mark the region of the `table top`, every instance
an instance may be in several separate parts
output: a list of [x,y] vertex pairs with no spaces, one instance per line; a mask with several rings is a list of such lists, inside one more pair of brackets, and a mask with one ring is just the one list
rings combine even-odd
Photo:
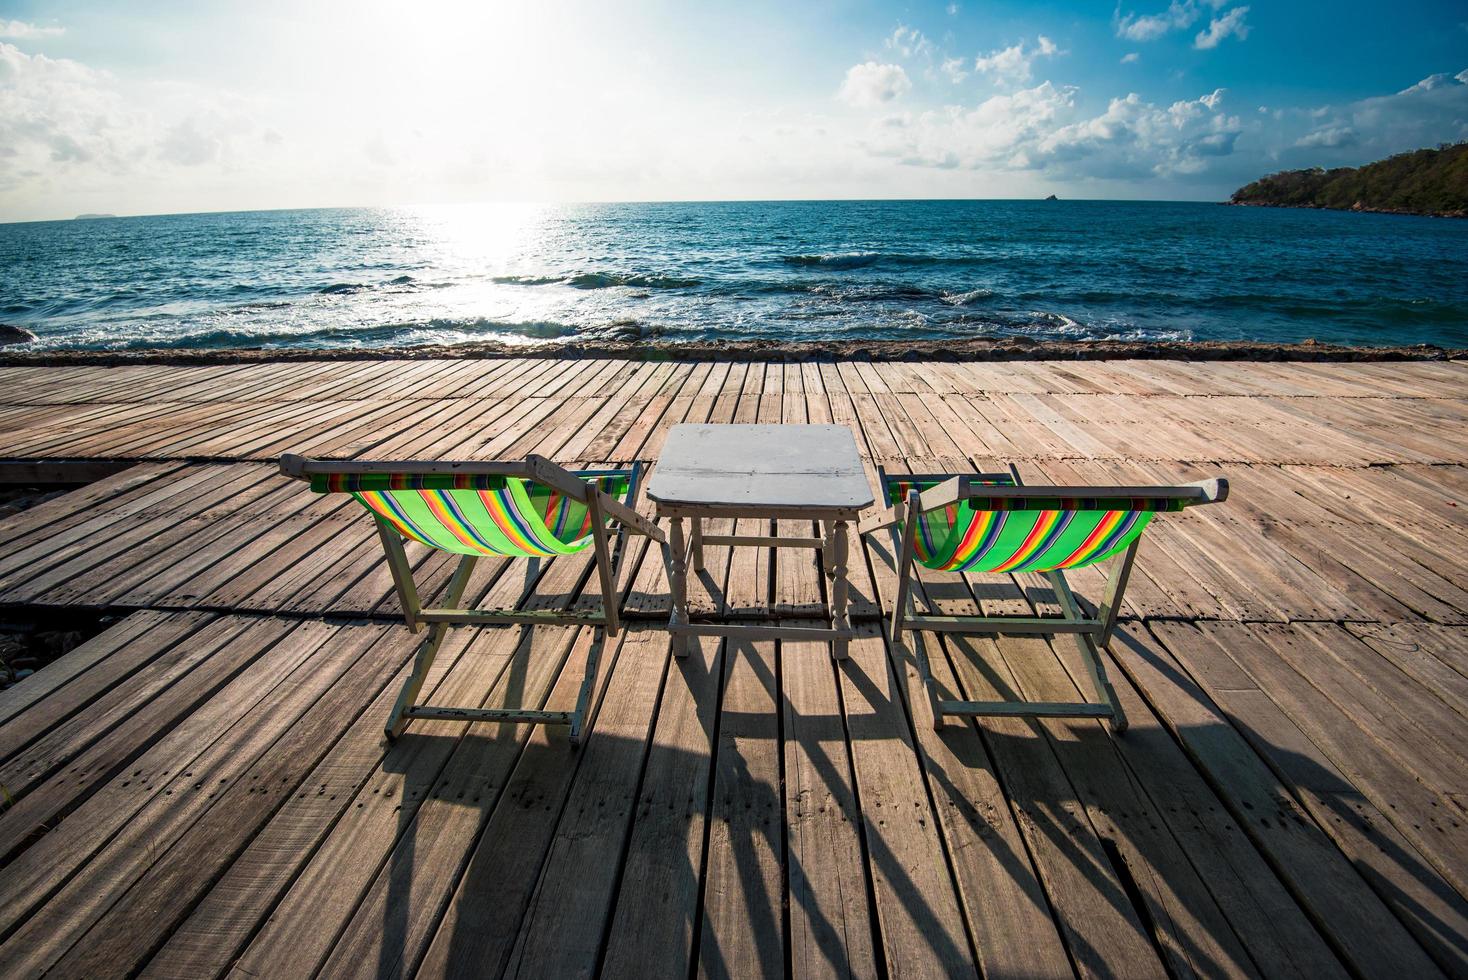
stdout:
[[738,425],[681,424],[671,428],[646,491],[649,497],[661,505],[733,509],[738,508],[821,512],[861,510],[875,501],[850,428],[840,425]]

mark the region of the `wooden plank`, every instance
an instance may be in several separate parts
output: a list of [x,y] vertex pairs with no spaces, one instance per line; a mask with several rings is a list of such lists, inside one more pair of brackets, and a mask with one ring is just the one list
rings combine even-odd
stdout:
[[[364,785],[384,769],[383,720],[388,716],[409,669],[406,665],[382,690],[264,827],[148,962],[143,976],[191,978],[219,975],[231,964],[308,862],[318,856],[320,845],[347,808],[357,802]],[[447,690],[442,683],[469,645],[470,630],[448,636],[423,687],[427,697],[455,698],[460,692]],[[479,680],[472,669],[459,672],[466,687]],[[389,771],[406,780],[409,772],[397,767]]]
[[[79,705],[74,711],[69,703],[51,724],[45,712],[23,714],[3,729],[6,762],[0,768],[0,781],[12,801],[18,799],[105,736],[113,751],[123,751],[123,746],[148,739],[153,734],[147,723],[155,719],[138,716],[142,709],[196,668],[202,668],[201,676],[214,676],[209,659],[229,647],[229,640],[246,625],[235,621],[190,618],[177,622],[164,623],[151,632],[136,656],[113,655],[107,664],[115,670],[85,684],[81,680],[68,686],[63,700]],[[123,676],[120,669],[124,663],[138,667]]]
[[691,638],[687,657],[674,660],[664,689],[638,799],[638,803],[600,973],[608,978],[641,978],[649,976],[688,976],[693,958],[712,779],[710,770],[724,664],[722,640]]
[[[75,679],[82,678],[89,686],[90,693],[70,692],[64,704],[59,700],[45,709],[45,716],[37,727],[47,727],[81,707],[93,696],[106,688],[106,673],[113,665],[99,666],[111,655],[130,646],[137,637],[155,628],[168,617],[165,613],[140,610],[38,670],[24,685],[16,684],[0,693],[0,739],[8,739],[13,746],[23,740],[6,733],[4,723],[52,695]],[[114,677],[125,676],[141,660],[114,669]]]
[[621,858],[668,657],[665,635],[632,629],[622,637],[588,741],[578,753],[550,729],[538,727],[466,865],[454,897],[434,935],[418,973],[423,976],[470,973],[484,975],[544,970],[546,976],[591,972],[602,943]]
[[[182,721],[8,866],[0,888],[0,931],[8,933],[65,884],[59,909],[43,912],[52,930],[81,928],[85,924],[72,917],[82,908],[94,916],[141,874],[140,850],[165,848],[194,818],[318,697],[355,659],[346,644],[332,644],[338,628],[315,622],[260,620],[233,641],[264,648],[263,654],[216,695]],[[46,795],[53,788],[49,783],[21,805]],[[330,656],[319,652],[330,644]]]
[[[240,853],[258,829],[290,795],[402,664],[409,652],[401,642],[374,643],[341,681],[334,685],[237,780],[216,797],[213,805],[163,854],[156,856],[143,870],[142,877],[106,911],[106,915],[81,937],[47,928],[42,942],[17,932],[0,952],[13,948],[28,963],[53,963],[61,973],[94,975],[100,972],[129,972],[136,969],[194,907],[216,875]],[[42,919],[32,918],[26,928],[42,926]],[[81,910],[70,905],[72,916]]]
[[786,959],[783,924],[781,750],[778,719],[775,708],[778,685],[774,643],[726,640],[724,690],[714,753],[714,781],[698,935],[697,974],[706,977],[772,976],[783,972]]
[[[1129,723],[1124,737],[1109,740],[1125,767],[1120,775],[1134,782],[1149,819],[1167,827],[1162,849],[1172,849],[1166,838],[1172,838],[1228,923],[1215,947],[1236,952],[1233,970],[1267,976],[1344,977],[1348,974],[1247,834],[1242,832],[1237,814],[1231,815],[1151,709],[1124,676],[1112,670],[1112,681]],[[1072,642],[1054,644],[1074,685],[1081,690],[1089,690],[1089,677]],[[1207,901],[1183,884],[1190,876],[1158,868],[1166,888],[1187,902],[1202,904]],[[1123,624],[1127,637],[1113,641],[1113,648],[1142,631],[1140,626]],[[1189,956],[1201,966],[1207,942]],[[1131,810],[1124,810],[1119,824],[1131,823]],[[1084,781],[1096,775],[1088,771],[1077,778]],[[1204,968],[1203,973],[1223,972]]]
[[839,663],[841,690],[862,818],[862,828],[881,936],[881,947],[889,975],[976,976],[976,958],[969,941],[953,879],[944,854],[902,700],[901,685],[893,673],[881,637],[871,627],[861,627],[862,637],[851,642],[849,659]]
[[[927,698],[910,645],[902,644],[889,648],[900,675],[924,769],[970,931],[985,976],[1071,977],[1074,969],[1029,850],[999,778],[999,772],[972,724],[952,724],[936,732],[924,715]],[[935,655],[930,662],[941,699],[958,699],[959,689],[936,637],[925,633],[921,639]],[[1065,916],[1073,913],[1063,895],[1054,900]]]
[[1345,624],[1346,629],[1437,696],[1461,715],[1468,715],[1468,632],[1418,623],[1394,624]]
[[[1211,637],[1186,624],[1153,623],[1149,634],[1125,627],[1112,647],[1121,667],[1141,689],[1249,836],[1340,955],[1362,975],[1380,975],[1410,961],[1414,971],[1433,972],[1420,955],[1419,942],[1448,972],[1460,977],[1468,960],[1468,925],[1464,901],[1392,830],[1390,822],[1352,788],[1352,784]],[[1353,796],[1352,805],[1342,808],[1337,804]],[[1406,925],[1402,929],[1383,903]]]
[[1365,796],[1447,881],[1463,893],[1463,869],[1468,866],[1461,853],[1462,822],[1453,811],[1458,808],[1418,780],[1396,755],[1403,747],[1384,743],[1358,725],[1360,705],[1353,703],[1344,710],[1298,675],[1285,653],[1293,657],[1301,642],[1284,627],[1201,622],[1198,627],[1253,677],[1255,685],[1282,709],[1317,748],[1315,752],[1344,774],[1349,784]]
[[[320,969],[321,975],[365,974],[378,977],[412,975],[452,894],[465,856],[485,825],[534,727],[528,724],[451,722],[417,729],[419,740],[448,741],[453,750],[439,766],[429,762],[423,768],[438,772],[435,780],[420,776],[416,760],[402,759],[403,770],[425,796],[416,807],[408,806],[407,786],[395,814],[386,807],[377,822],[389,847],[385,852],[366,841],[356,818],[360,811],[350,809],[338,829],[350,829],[357,845],[334,848],[322,865],[326,882],[337,881],[335,888],[317,878],[316,900],[297,886],[287,900],[295,910],[296,930],[314,921],[323,939],[300,935],[300,941],[313,949],[339,935]],[[570,653],[579,631],[564,627],[552,629],[496,630],[508,639],[502,673],[485,698],[484,688],[455,703],[497,708],[516,707],[569,709],[575,702],[593,635],[583,629],[577,656]],[[368,865],[377,875],[366,878],[367,889],[342,887],[340,874],[331,865],[366,854],[384,855]],[[239,969],[281,969],[274,939],[259,935]],[[333,912],[344,903],[349,915],[344,923],[324,910],[328,903]],[[560,696],[549,703],[553,683]],[[557,680],[563,662],[571,668]],[[319,929],[323,920],[335,928]]]
[[[1011,804],[1014,814],[1078,972],[1087,976],[1166,976],[1160,952],[1138,906],[1117,871],[1111,855],[1056,756],[1054,745],[1038,724],[1015,718],[986,718],[979,727]],[[995,641],[952,635],[941,644],[933,634],[919,634],[934,661],[947,649],[956,693],[969,700],[1013,699],[1018,695]]]
[[860,814],[850,765],[837,682],[828,644],[784,642],[780,643],[780,689],[783,694],[784,783],[791,974],[796,977],[861,977],[877,975],[874,945],[875,917],[868,901],[866,866],[859,827]]

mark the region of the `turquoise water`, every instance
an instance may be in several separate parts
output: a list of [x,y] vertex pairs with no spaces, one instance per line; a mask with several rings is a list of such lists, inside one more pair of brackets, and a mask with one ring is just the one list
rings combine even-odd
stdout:
[[413,209],[341,209],[185,215],[0,225],[0,322],[26,327],[40,337],[31,349],[399,346],[496,340],[526,344],[556,338],[730,339],[930,339],[1023,336],[1036,339],[1241,340],[1468,346],[1468,221],[1301,210],[1234,208],[1199,203],[932,201],[480,206]]

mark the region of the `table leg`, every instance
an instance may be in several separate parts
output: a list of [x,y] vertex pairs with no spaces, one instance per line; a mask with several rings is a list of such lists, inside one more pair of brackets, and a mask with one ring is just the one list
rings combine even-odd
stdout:
[[[686,582],[687,552],[684,539],[683,518],[675,516],[670,519],[667,549],[667,567],[672,606],[671,625],[687,625]],[[674,632],[671,639],[671,647],[674,657],[684,657],[687,652],[687,635]]]
[[834,549],[834,522],[819,522],[823,541],[820,551],[820,558],[823,572],[828,581],[828,592],[830,587],[830,581],[833,577]]
[[691,526],[691,562],[694,572],[704,571],[703,532],[703,523],[701,518],[693,516],[690,520]]
[[[829,573],[831,577],[831,607],[833,628],[844,631],[850,629],[848,614],[848,582],[847,578],[848,550],[848,524],[844,521],[838,520],[832,525],[833,555]],[[840,638],[833,642],[833,652],[836,659],[843,660],[848,657],[848,639]]]

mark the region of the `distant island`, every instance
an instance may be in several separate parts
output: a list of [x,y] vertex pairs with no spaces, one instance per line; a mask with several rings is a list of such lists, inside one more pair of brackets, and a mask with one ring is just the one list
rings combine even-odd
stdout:
[[88,220],[110,218],[118,217],[114,214],[108,213],[86,213],[75,216],[74,220]]
[[1229,203],[1236,205],[1316,208],[1468,218],[1468,141],[1403,153],[1358,168],[1312,169],[1280,172],[1264,177],[1234,192]]

